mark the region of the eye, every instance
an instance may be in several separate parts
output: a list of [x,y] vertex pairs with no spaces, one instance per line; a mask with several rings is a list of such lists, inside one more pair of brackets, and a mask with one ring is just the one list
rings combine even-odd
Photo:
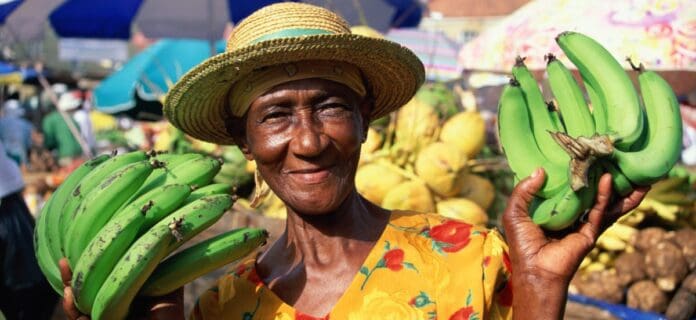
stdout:
[[278,121],[287,117],[291,114],[290,113],[286,108],[278,107],[271,107],[265,112],[263,114],[259,122],[261,123],[266,122],[271,122]]
[[344,103],[334,102],[329,103],[325,103],[318,106],[319,112],[323,115],[343,115],[348,114],[354,109],[351,105]]

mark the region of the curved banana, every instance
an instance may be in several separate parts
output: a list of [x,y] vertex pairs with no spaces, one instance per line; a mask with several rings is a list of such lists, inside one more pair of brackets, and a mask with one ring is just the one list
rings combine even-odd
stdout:
[[132,152],[116,155],[102,163],[85,176],[69,195],[68,199],[62,208],[58,223],[60,232],[60,243],[62,256],[66,256],[65,247],[68,235],[68,230],[72,223],[75,217],[77,208],[84,199],[86,195],[97,187],[108,176],[120,169],[130,164],[148,159],[148,154],[143,151],[134,151]]
[[549,85],[565,122],[565,128],[567,133],[573,137],[583,136],[588,137],[592,136],[595,132],[595,124],[589,109],[584,99],[583,93],[574,78],[572,74],[563,64],[560,60],[556,59],[553,55],[549,54],[547,58],[548,61],[546,70],[547,72]]
[[[576,66],[584,80],[592,89],[593,93],[599,97],[606,112],[606,132],[597,130],[601,134],[610,133],[617,149],[628,150],[639,138],[643,129],[643,122],[638,96],[630,78],[622,67],[604,47],[593,39],[583,34],[575,32],[563,32],[556,37],[556,41],[567,56]],[[593,101],[593,107],[597,108]]]
[[518,82],[513,79],[503,90],[499,103],[498,118],[498,129],[501,146],[510,166],[518,181],[530,175],[539,167],[543,167],[546,172],[546,180],[542,188],[537,195],[544,198],[552,197],[567,185],[568,170],[567,166],[561,166],[548,160],[537,147],[536,139],[530,127],[530,117],[524,96]]
[[139,196],[151,190],[156,187],[171,184],[186,184],[195,187],[205,186],[211,182],[214,177],[219,171],[221,167],[221,160],[193,153],[178,155],[175,159],[171,159],[169,166],[165,165],[165,169],[147,180],[145,184],[135,193],[135,197]]
[[548,110],[548,108],[537,82],[532,74],[526,67],[522,58],[518,57],[517,62],[512,70],[512,74],[519,83],[525,99],[530,119],[531,128],[535,138],[537,146],[543,155],[552,162],[560,166],[566,166],[570,160],[569,156],[557,143],[550,134],[550,132],[558,131]]
[[102,284],[109,274],[118,260],[127,250],[135,239],[146,220],[147,215],[165,216],[178,208],[191,192],[189,185],[173,184],[154,189],[135,200],[107,222],[89,243],[77,261],[73,270],[72,286],[76,307],[85,314],[90,314],[97,293]]
[[612,190],[621,196],[625,196],[634,190],[634,186],[615,164],[609,161],[602,159],[599,163],[605,172],[609,172],[612,177]]
[[137,239],[119,260],[97,293],[92,311],[92,318],[103,320],[120,320],[126,318],[131,302],[144,283],[154,270],[160,261],[168,255],[173,244],[181,241],[178,239],[193,237],[188,234],[189,229],[184,228],[192,218],[200,220],[217,220],[234,202],[232,197],[228,195],[214,195],[202,198],[180,208],[159,222],[146,233]]
[[[174,175],[173,170],[178,167],[187,162],[196,159],[201,159],[205,157],[204,155],[196,153],[188,153],[180,154],[165,153],[156,156],[153,158],[163,163],[163,167],[162,170],[157,170],[152,173],[143,184],[139,190],[134,194],[132,200],[150,191],[155,188],[163,186],[167,175]],[[130,201],[126,202],[130,204]],[[183,182],[181,183],[188,184]]]
[[76,210],[77,214],[69,228],[67,242],[65,247],[68,260],[71,267],[75,266],[85,247],[121,206],[141,185],[156,166],[152,164],[146,159],[126,166],[109,176],[94,190],[89,193]]
[[212,195],[217,194],[232,194],[234,188],[230,184],[224,183],[214,183],[203,187],[193,190],[189,196],[186,200],[187,203],[199,199],[204,196]]
[[674,93],[670,86],[663,78],[653,71],[646,71],[641,69],[638,79],[646,111],[647,126],[649,131],[645,138],[644,146],[641,150],[630,152],[615,150],[611,157],[624,175],[635,185],[649,185],[664,177],[679,159],[681,151],[682,135],[682,123],[679,106]]
[[60,246],[60,230],[58,226],[58,221],[61,214],[60,210],[67,200],[69,194],[73,189],[89,172],[106,160],[111,157],[108,155],[100,155],[85,162],[75,169],[70,174],[59,186],[44,205],[38,218],[34,232],[34,248],[36,257],[40,268],[52,287],[61,297],[63,293],[63,287],[58,265],[58,260],[63,257]]
[[549,101],[548,103],[547,101],[547,108],[551,119],[555,129],[553,130],[558,131],[566,132],[566,126],[563,119],[561,114],[560,114],[559,110],[557,110],[555,105],[553,101]]
[[249,228],[242,228],[226,232],[206,240],[183,250],[160,263],[152,274],[144,284],[139,294],[146,296],[160,296],[169,293],[201,276],[235,261],[247,255],[266,242],[268,235],[265,229]]

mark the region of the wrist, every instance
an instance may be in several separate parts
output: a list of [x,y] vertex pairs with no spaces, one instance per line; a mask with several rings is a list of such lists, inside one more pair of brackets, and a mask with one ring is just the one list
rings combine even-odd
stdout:
[[563,277],[548,275],[543,275],[532,273],[517,273],[513,272],[511,279],[513,291],[513,314],[515,320],[532,319],[562,319],[565,309],[567,297],[567,292],[570,280]]

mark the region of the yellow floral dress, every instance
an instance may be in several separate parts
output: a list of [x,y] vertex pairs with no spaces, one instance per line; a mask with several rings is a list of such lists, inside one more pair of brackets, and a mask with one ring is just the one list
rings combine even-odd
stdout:
[[419,319],[466,319],[470,320],[495,319],[512,319],[512,292],[509,280],[510,264],[506,245],[498,232],[437,215],[403,211],[394,211],[387,226],[350,285],[328,315],[318,318],[303,314],[284,302],[262,283],[255,271],[255,259],[243,262],[221,277],[215,286],[201,295],[191,315],[192,319]]

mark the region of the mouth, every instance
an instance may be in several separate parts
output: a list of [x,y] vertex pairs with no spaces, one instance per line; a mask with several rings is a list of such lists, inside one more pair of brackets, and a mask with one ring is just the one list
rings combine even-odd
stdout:
[[330,176],[331,172],[331,167],[318,167],[316,168],[307,168],[292,170],[287,171],[287,174],[293,179],[304,184],[317,184],[322,182],[326,180]]

